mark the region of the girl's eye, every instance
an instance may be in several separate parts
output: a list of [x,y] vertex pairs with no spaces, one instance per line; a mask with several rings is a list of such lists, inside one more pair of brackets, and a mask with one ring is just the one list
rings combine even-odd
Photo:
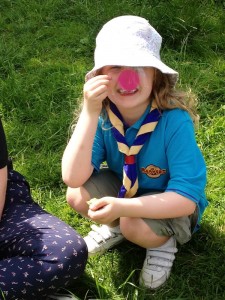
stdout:
[[111,69],[109,70],[113,70],[118,71],[116,70],[121,70],[122,67],[120,66],[113,66],[109,68]]
[[115,74],[119,73],[122,68],[121,66],[111,66],[109,70],[110,73],[115,73]]

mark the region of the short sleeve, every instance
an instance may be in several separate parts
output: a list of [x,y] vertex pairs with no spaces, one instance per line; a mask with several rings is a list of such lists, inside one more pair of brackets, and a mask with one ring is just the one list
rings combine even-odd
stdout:
[[8,161],[8,153],[7,148],[6,139],[3,127],[1,120],[0,118],[0,168],[2,168],[6,166]]
[[104,139],[102,131],[102,122],[101,118],[99,118],[98,125],[95,136],[92,151],[92,164],[95,170],[98,171],[102,162],[105,160],[105,154]]
[[184,118],[186,113],[177,111],[173,115],[173,119],[170,120],[173,125],[170,127],[170,131],[167,136],[166,149],[170,173],[170,181],[169,179],[167,190],[172,190],[198,203],[202,196],[206,185],[206,167],[205,162],[198,146],[195,139],[195,134],[193,124],[191,120],[187,118]]

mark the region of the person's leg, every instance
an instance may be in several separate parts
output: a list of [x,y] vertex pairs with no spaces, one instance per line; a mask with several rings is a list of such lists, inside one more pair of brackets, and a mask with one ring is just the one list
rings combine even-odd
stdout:
[[177,241],[181,244],[185,243],[191,238],[192,230],[191,232],[192,222],[195,223],[197,218],[197,211],[191,216],[172,219],[158,220],[135,218],[120,218],[120,227],[122,233],[126,239],[146,249],[146,256],[140,276],[140,284],[148,288],[154,289],[159,287],[164,284],[169,277],[175,256],[176,251],[177,253],[176,242]]
[[169,236],[161,236],[157,235],[145,221],[141,218],[135,218],[121,217],[120,220],[120,228],[122,233],[125,238],[131,242],[144,248],[156,247],[160,246],[166,242],[169,238]]
[[[121,185],[121,181],[117,177],[115,174],[108,169],[103,169],[98,173],[94,173],[86,183],[82,187],[74,189],[72,188],[68,188],[67,193],[67,201],[70,205],[72,207],[83,216],[87,217],[87,213],[88,209],[87,201],[93,198],[100,198],[106,196],[112,196],[117,197],[119,189]],[[111,224],[98,226],[94,224],[90,226],[92,229],[84,239],[87,245],[89,255],[101,254],[114,246],[119,243],[124,239],[120,231],[119,220],[117,220]]]
[[[140,246],[146,249],[146,256],[140,276],[140,285],[153,289],[158,287],[162,285],[169,277],[175,256],[174,253],[178,252],[177,251],[175,238],[173,236],[165,235],[159,235],[141,218],[128,218],[124,217],[120,219],[120,223],[121,231],[125,238],[131,242]],[[158,220],[152,220],[157,223]]]
[[116,197],[118,195],[119,189],[121,185],[121,182],[113,172],[106,168],[104,168],[97,173],[93,173],[93,174],[84,185],[78,188],[72,188],[68,187],[67,194],[66,198],[69,205],[77,212],[86,217],[87,217],[88,206],[87,201],[93,198],[100,198],[106,196],[112,196]]
[[66,196],[67,203],[78,213],[87,218],[88,206],[87,201],[91,199],[91,197],[88,191],[82,186],[78,188],[72,188],[68,187],[67,189]]
[[85,243],[79,234],[69,226],[57,218],[49,214],[42,209],[33,201],[29,193],[29,187],[24,180],[21,179],[20,175],[15,175],[19,178],[11,180],[7,193],[7,201],[2,220],[0,223],[0,290],[7,299],[29,299],[32,297],[43,299],[47,295],[52,293],[61,287],[65,287],[72,282],[83,273],[87,258],[87,248]]

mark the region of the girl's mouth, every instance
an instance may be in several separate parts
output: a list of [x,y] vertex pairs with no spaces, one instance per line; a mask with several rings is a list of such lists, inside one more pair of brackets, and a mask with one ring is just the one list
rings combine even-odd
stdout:
[[119,89],[118,91],[120,95],[131,95],[135,94],[138,90],[137,88],[135,89],[129,90]]

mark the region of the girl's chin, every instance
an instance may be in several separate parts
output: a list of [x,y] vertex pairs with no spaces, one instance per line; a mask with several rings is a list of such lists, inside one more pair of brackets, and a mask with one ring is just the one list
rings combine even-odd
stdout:
[[132,99],[128,97],[124,97],[123,99],[117,99],[116,101],[112,101],[118,108],[129,109],[135,108],[136,107],[140,105],[138,101],[135,101],[135,99]]
[[135,102],[137,101],[138,103],[137,93],[116,93],[118,94],[114,95],[112,102],[120,104],[127,103],[125,104],[129,103],[132,104],[130,103]]

